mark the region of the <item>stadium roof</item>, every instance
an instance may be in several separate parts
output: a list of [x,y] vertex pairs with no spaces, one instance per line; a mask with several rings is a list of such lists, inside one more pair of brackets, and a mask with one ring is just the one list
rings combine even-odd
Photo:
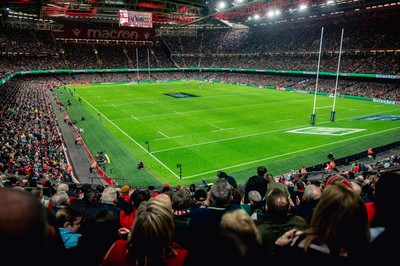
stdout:
[[7,19],[9,14],[21,16],[32,15],[38,19],[50,19],[59,23],[82,22],[119,23],[119,10],[128,10],[152,13],[152,21],[155,26],[170,25],[180,26],[185,25],[202,25],[219,21],[227,21],[242,24],[252,24],[257,23],[261,20],[268,21],[289,19],[295,17],[308,17],[366,9],[381,8],[399,6],[400,2],[389,0],[292,0],[149,0],[43,0],[0,0],[0,7],[2,19]]

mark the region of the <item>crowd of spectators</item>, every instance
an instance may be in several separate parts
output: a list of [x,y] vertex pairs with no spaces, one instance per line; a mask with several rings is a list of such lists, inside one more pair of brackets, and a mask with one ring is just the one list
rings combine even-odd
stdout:
[[47,89],[48,79],[32,81],[26,80],[22,82],[10,81],[3,85],[0,91],[0,99],[2,107],[0,115],[1,130],[0,141],[1,148],[0,155],[0,169],[1,173],[6,175],[29,176],[34,182],[40,179],[59,181],[66,181],[73,182],[71,174],[68,168],[63,140],[58,125],[57,119],[51,107]]
[[[0,189],[1,207],[0,242],[9,254],[16,254],[17,250],[27,255],[47,255],[42,265],[52,265],[56,258],[58,265],[69,265],[74,262],[89,265],[203,265],[206,258],[208,265],[220,265],[227,262],[231,265],[249,265],[266,258],[270,264],[292,265],[294,257],[298,265],[320,265],[322,259],[342,265],[352,265],[356,262],[379,262],[381,254],[394,259],[396,255],[392,242],[399,234],[393,209],[393,196],[400,184],[400,174],[392,167],[379,172],[358,172],[354,177],[344,173],[328,175],[324,180],[310,181],[305,178],[300,178],[293,181],[275,179],[268,174],[265,166],[259,166],[254,176],[249,177],[245,183],[234,188],[225,176],[216,177],[215,182],[200,186],[195,185],[170,187],[167,183],[160,190],[150,187],[141,189],[129,183],[123,186],[84,184],[78,187],[63,181],[49,184],[52,193],[44,195],[45,183],[31,183],[28,188],[20,182],[14,183],[6,182],[9,178],[2,180]],[[24,265],[33,258],[20,257],[15,265]],[[254,186],[254,178],[266,185]],[[25,243],[17,248],[16,243]],[[208,256],[203,259],[204,251]]]
[[345,29],[340,73],[364,73],[394,75],[399,73],[399,54],[395,51],[400,47],[399,28],[394,26],[399,13],[399,9],[388,9],[383,11],[354,13],[350,16],[332,17],[321,20],[308,20],[303,22],[254,26],[246,29],[224,28],[201,30],[194,36],[163,36],[160,44],[149,47],[129,45],[125,43],[83,42],[73,42],[55,38],[50,31],[12,30],[2,29],[0,33],[0,61],[1,77],[19,70],[40,69],[44,70],[65,69],[102,69],[125,68],[208,67],[244,68],[286,70],[317,71],[318,49],[320,42],[320,29],[324,26],[323,53],[320,64],[320,70],[335,73],[337,69],[341,29]]

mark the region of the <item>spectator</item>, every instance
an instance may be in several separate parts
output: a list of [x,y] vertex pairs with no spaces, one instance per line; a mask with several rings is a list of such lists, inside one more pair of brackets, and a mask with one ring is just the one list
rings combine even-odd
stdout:
[[[32,259],[37,258],[38,254],[47,259],[41,260],[41,265],[53,265],[55,257],[51,247],[56,245],[55,228],[48,223],[48,213],[43,205],[34,197],[27,192],[23,190],[7,188],[0,188],[0,240],[1,252],[9,259],[14,259],[12,264],[20,266],[32,264]],[[61,256],[57,259],[64,259]]]
[[211,187],[209,193],[210,197],[209,206],[206,208],[197,208],[193,210],[191,218],[189,221],[188,232],[187,237],[190,238],[186,241],[190,243],[189,252],[187,259],[187,265],[198,265],[203,263],[198,258],[204,255],[204,247],[207,247],[207,254],[212,257],[212,252],[214,252],[216,256],[220,245],[224,241],[221,234],[220,223],[222,215],[227,212],[241,208],[237,205],[231,205],[230,203],[232,195],[232,190],[230,185],[226,179],[222,178],[216,181]]
[[309,225],[311,218],[312,214],[320,198],[322,193],[321,188],[320,188],[313,184],[310,184],[306,186],[305,190],[299,205],[296,205],[293,209],[293,214],[303,217]]
[[91,223],[94,216],[97,212],[104,210],[110,210],[115,214],[115,218],[117,223],[120,224],[120,214],[121,210],[122,209],[117,206],[116,207],[117,199],[117,192],[115,188],[111,186],[107,186],[104,190],[100,198],[100,203],[96,205],[91,207],[86,211],[84,228],[87,228],[88,224],[90,224]]
[[131,213],[129,214],[128,214],[123,211],[120,214],[120,221],[121,227],[130,228],[132,228],[136,215],[137,210],[141,203],[150,199],[150,194],[148,190],[144,190],[136,189],[131,195],[129,200],[131,205],[133,209]]
[[259,192],[255,190],[251,190],[253,191],[250,191],[248,197],[250,202],[249,205],[250,205],[251,217],[252,219],[256,220],[259,215],[263,216],[263,215],[265,211],[265,202],[262,198]]
[[286,194],[284,195],[290,196],[289,190],[285,184],[280,182],[276,182],[272,174],[266,174],[266,180],[268,181],[267,194],[275,187],[280,189]]
[[371,224],[373,231],[374,238],[371,245],[371,249],[368,253],[372,260],[371,263],[382,263],[382,258],[389,259],[393,259],[397,258],[397,245],[392,244],[400,237],[400,232],[398,228],[397,215],[398,203],[396,195],[398,194],[398,190],[400,186],[400,174],[393,172],[384,172],[380,174],[375,186],[374,201],[376,211]]
[[97,266],[101,265],[102,259],[108,250],[115,241],[123,237],[124,236],[119,234],[119,226],[116,222],[115,215],[112,211],[104,210],[96,213],[85,232],[80,238],[77,246],[68,249],[68,265],[72,265],[78,263],[87,266]]
[[74,247],[78,245],[78,241],[81,236],[78,232],[80,228],[83,214],[68,206],[61,209],[56,213],[56,217],[59,230],[64,244],[67,249]]
[[309,228],[303,231],[298,231],[296,228],[286,232],[275,242],[277,246],[275,251],[278,256],[284,256],[282,259],[292,256],[299,260],[304,261],[316,262],[327,261],[331,264],[340,265],[344,264],[348,265],[363,262],[370,240],[370,233],[366,210],[363,201],[359,195],[341,182],[336,183],[325,187],[320,200],[315,209],[312,216]]
[[[221,218],[220,227],[223,235],[229,242],[225,246],[221,246],[221,256],[224,256],[226,265],[253,265],[258,264],[260,258],[268,258],[261,250],[261,236],[254,222],[244,209],[238,209],[233,211],[225,213]],[[224,250],[227,254],[223,254]]]
[[84,215],[83,218],[82,224],[81,231],[85,230],[84,226],[86,225],[85,219],[85,215],[88,209],[95,206],[99,203],[99,192],[91,188],[88,188],[83,191],[83,195],[82,199],[75,199],[70,201],[70,206],[79,212]]
[[180,245],[185,248],[188,246],[188,243],[184,243],[187,241],[188,225],[191,215],[191,208],[193,201],[191,197],[190,192],[185,189],[182,189],[175,192],[172,197],[172,205],[174,218],[175,228],[174,241]]
[[49,207],[55,214],[61,209],[69,205],[69,199],[68,194],[64,191],[58,191],[60,192],[56,192],[50,199]]
[[204,201],[207,199],[207,194],[206,190],[202,188],[199,188],[195,191],[193,199],[195,204],[195,207],[204,207],[205,205]]
[[223,178],[227,179],[228,183],[234,188],[238,188],[238,186],[236,180],[235,181],[234,177],[230,176],[224,172],[220,170],[218,172],[217,170],[217,175],[219,178]]
[[274,188],[268,193],[265,205],[265,214],[263,219],[257,219],[257,227],[261,234],[262,240],[263,253],[273,255],[275,252],[275,242],[282,234],[291,229],[295,228],[298,230],[303,230],[309,227],[308,226],[304,218],[289,213],[290,206],[289,201],[289,197],[283,191],[278,188]]
[[137,211],[137,215],[130,234],[127,240],[117,240],[109,250],[105,256],[102,265],[116,265],[120,266],[127,265],[170,265],[183,266],[187,254],[187,250],[181,248],[173,242],[174,234],[174,228],[173,215],[171,211],[171,204],[157,199],[152,199],[141,203]]
[[248,204],[249,203],[248,194],[251,190],[257,190],[260,194],[262,198],[264,198],[266,194],[267,190],[268,182],[265,177],[267,171],[266,167],[260,165],[257,169],[257,175],[252,176],[246,181],[245,188],[245,192],[244,203]]

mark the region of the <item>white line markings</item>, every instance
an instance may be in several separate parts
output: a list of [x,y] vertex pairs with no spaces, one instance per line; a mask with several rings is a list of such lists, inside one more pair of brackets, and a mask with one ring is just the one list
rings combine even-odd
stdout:
[[[122,133],[129,139],[146,152],[148,152],[147,149],[147,147],[144,147],[141,145],[124,131],[109,119],[105,116],[91,104],[86,101],[85,101],[88,105],[98,113],[105,119]],[[162,166],[166,169],[174,176],[179,179],[180,179],[179,175],[178,175],[174,172],[162,162],[151,153],[148,154]]]
[[284,122],[294,120],[292,119],[284,119],[286,120],[281,120],[273,121],[276,123],[280,122]]
[[165,137],[167,138],[171,138],[169,136],[165,134],[160,131],[157,132],[159,133]]
[[[150,156],[166,169],[174,176],[179,179],[180,177],[162,162],[154,156],[154,153],[158,153],[171,150],[181,149],[189,147],[205,145],[219,142],[232,140],[235,139],[244,138],[282,131],[286,131],[290,129],[301,128],[310,125],[305,125],[292,128],[271,131],[263,132],[230,138],[223,139],[219,140],[206,142],[190,145],[184,146],[161,150],[154,152],[154,151],[149,154]],[[333,145],[338,143],[347,141],[388,131],[392,130],[396,130],[400,128],[400,127],[397,127],[377,132],[348,139],[329,143],[287,153],[265,158],[258,160],[253,161],[240,164],[236,164],[232,166],[224,167],[224,169],[231,169],[245,165],[249,165],[254,163],[285,156],[292,154],[299,153],[309,150],[311,150],[322,147],[327,146]],[[147,148],[146,148],[141,145],[124,131],[116,125],[109,119],[101,113],[92,105],[85,100],[84,100],[88,105],[98,113],[99,113],[108,121],[133,142],[143,150],[147,152]],[[186,179],[201,176],[206,174],[215,173],[218,169],[206,172],[182,178],[182,179]],[[353,119],[361,116],[356,116],[336,120],[338,121],[343,120],[348,120]],[[325,122],[320,122],[319,124],[331,123],[331,121],[327,121]],[[392,112],[390,110],[381,112],[382,113]],[[157,114],[152,116],[146,116],[149,117],[158,116]],[[96,96],[100,99],[102,97]],[[178,137],[183,137],[181,136],[175,136]]]
[[220,130],[224,130],[224,129],[215,125],[211,124],[208,124],[211,126],[216,128]]
[[332,108],[332,106],[319,106],[321,107],[316,107],[316,109],[321,109]]

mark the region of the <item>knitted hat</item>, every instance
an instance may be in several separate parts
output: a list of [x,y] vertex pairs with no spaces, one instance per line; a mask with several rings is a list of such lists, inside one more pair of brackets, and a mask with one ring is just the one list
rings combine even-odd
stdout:
[[345,177],[338,175],[334,175],[329,177],[328,177],[326,181],[326,185],[332,185],[336,183],[337,182],[339,182],[347,186],[348,187],[353,189],[352,185],[351,184]]
[[123,194],[128,194],[130,190],[130,187],[127,185],[123,185],[125,186],[122,186],[120,191],[122,195]]

